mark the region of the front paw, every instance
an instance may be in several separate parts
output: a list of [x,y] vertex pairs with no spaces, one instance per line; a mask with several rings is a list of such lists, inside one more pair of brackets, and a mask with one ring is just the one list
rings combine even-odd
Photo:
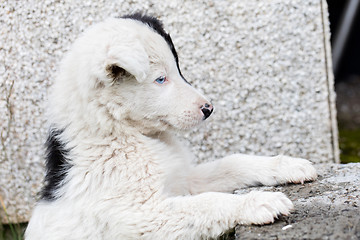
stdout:
[[264,224],[273,223],[276,218],[281,215],[288,215],[293,208],[293,204],[283,193],[277,192],[265,192],[253,191],[243,196],[245,201],[239,210],[241,217],[239,223],[244,225],[253,224]]
[[302,183],[302,184],[306,181],[312,181],[316,179],[317,177],[316,169],[315,169],[310,161],[304,159],[285,156],[276,156],[277,164],[277,169],[278,173],[277,177],[279,183],[288,183],[286,182],[295,183]]

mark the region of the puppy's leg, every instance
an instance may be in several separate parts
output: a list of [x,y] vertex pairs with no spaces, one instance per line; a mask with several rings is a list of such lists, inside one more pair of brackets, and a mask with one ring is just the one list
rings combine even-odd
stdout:
[[231,192],[236,189],[249,186],[266,185],[272,185],[283,184],[288,182],[297,183],[302,183],[305,181],[313,180],[317,178],[316,170],[308,160],[284,156],[266,157],[245,155],[243,154],[235,154],[216,161],[198,165],[193,167],[189,176],[190,188],[190,192],[193,194],[210,191]]
[[273,222],[277,216],[283,214],[288,215],[294,205],[291,202],[283,193],[263,192],[254,191],[247,194],[241,195],[210,192],[212,193],[204,193],[197,195],[192,195],[168,198],[160,204],[156,206],[156,210],[151,211],[152,214],[156,213],[152,220],[153,225],[149,225],[149,229],[144,229],[143,237],[146,239],[207,239],[216,237],[238,224],[264,224]]

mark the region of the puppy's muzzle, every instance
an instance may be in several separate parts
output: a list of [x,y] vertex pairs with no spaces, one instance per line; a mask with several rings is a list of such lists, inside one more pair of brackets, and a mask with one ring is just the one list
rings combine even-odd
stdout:
[[203,115],[203,120],[207,119],[211,114],[213,111],[213,106],[210,104],[206,103],[200,107],[201,110],[204,116]]

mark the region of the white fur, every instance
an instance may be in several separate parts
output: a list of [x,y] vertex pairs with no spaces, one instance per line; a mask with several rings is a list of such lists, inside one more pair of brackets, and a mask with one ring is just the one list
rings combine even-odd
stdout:
[[[73,165],[57,193],[59,197],[56,201],[41,200],[34,210],[25,235],[27,240],[86,239],[198,239],[216,237],[238,224],[263,224],[272,222],[280,214],[289,214],[294,205],[283,193],[253,192],[243,195],[231,194],[235,189],[259,184],[273,185],[291,182],[298,183],[316,179],[316,172],[309,161],[282,156],[274,157],[259,157],[243,155],[233,155],[216,161],[193,166],[189,153],[173,137],[173,130],[189,129],[202,121],[201,105],[208,103],[207,99],[184,81],[179,73],[173,56],[167,44],[161,36],[140,22],[129,19],[110,19],[89,29],[76,42],[63,61],[50,98],[49,119],[53,127],[64,130],[61,139],[71,151],[69,157]],[[112,80],[106,68],[113,63],[121,67],[132,75],[118,81]],[[161,85],[153,82],[160,76],[166,76],[169,81]]]

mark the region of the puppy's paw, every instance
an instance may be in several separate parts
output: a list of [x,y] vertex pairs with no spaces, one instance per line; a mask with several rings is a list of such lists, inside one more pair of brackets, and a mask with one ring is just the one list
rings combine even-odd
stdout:
[[285,183],[289,182],[294,183],[303,183],[306,181],[312,181],[316,179],[317,177],[316,169],[313,167],[311,162],[307,160],[299,158],[294,158],[286,156],[279,156],[275,157],[277,161],[277,167],[278,173],[277,177],[279,183]]
[[245,201],[239,210],[241,217],[239,223],[244,225],[253,224],[259,224],[257,225],[273,223],[278,216],[283,215],[288,215],[293,208],[293,204],[283,193],[277,192],[265,192],[253,191],[243,196]]

